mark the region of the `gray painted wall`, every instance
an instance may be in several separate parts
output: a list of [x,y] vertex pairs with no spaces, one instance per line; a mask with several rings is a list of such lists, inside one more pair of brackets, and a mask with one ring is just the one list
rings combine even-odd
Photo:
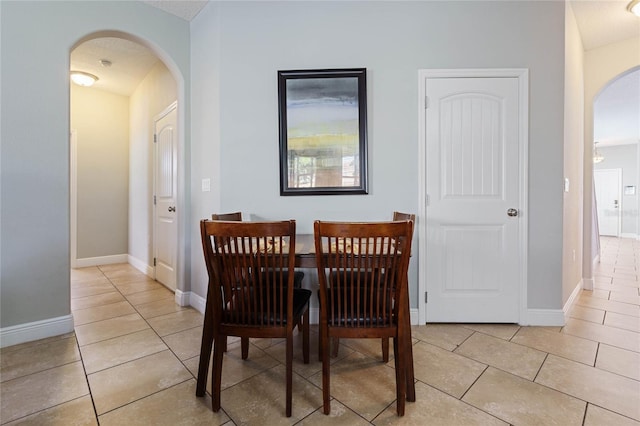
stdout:
[[[69,107],[68,52],[81,38],[96,31],[115,30],[137,35],[170,60],[169,69],[179,72],[178,85],[185,88],[183,108],[185,140],[180,154],[188,169],[183,170],[185,213],[179,250],[184,254],[182,289],[204,296],[206,281],[196,223],[214,211],[237,209],[266,218],[295,217],[302,231],[310,231],[313,219],[371,220],[388,218],[393,210],[418,211],[417,71],[426,68],[528,68],[530,72],[529,173],[529,237],[528,308],[561,308],[564,39],[564,4],[560,2],[211,2],[191,24],[138,2],[4,2],[0,3],[1,34],[1,198],[1,328],[69,314],[69,255],[68,158]],[[368,67],[368,86],[370,194],[366,196],[280,197],[278,183],[277,69]],[[212,192],[200,193],[200,179],[212,178]],[[411,286],[418,288],[415,264],[411,273]]]
[[[564,83],[564,6],[563,2],[429,2],[211,2],[192,22],[192,68],[194,85],[192,174],[193,178],[192,224],[214,211],[241,210],[261,218],[295,218],[301,232],[311,232],[313,220],[377,220],[389,218],[393,209],[418,212],[418,70],[429,68],[526,68],[530,69],[529,176],[529,212],[528,283],[528,308],[562,308],[562,210]],[[368,71],[369,162],[370,194],[365,196],[279,197],[278,146],[277,70],[366,67]],[[203,296],[207,279],[196,234],[192,232],[192,290]],[[417,307],[417,267],[414,259],[410,278],[413,289],[412,306]],[[197,191],[202,177],[214,180],[211,194]]]
[[[0,77],[1,109],[0,125],[1,153],[0,239],[1,249],[0,328],[70,315],[69,278],[69,52],[79,40],[98,31],[123,31],[144,40],[162,57],[168,58],[172,70],[180,74],[180,82],[186,89],[190,87],[189,38],[189,23],[140,2],[62,2],[1,1],[0,6],[0,49],[2,72]],[[184,96],[185,117],[189,117],[188,106],[190,102],[187,90]],[[184,136],[189,140],[188,121]]]

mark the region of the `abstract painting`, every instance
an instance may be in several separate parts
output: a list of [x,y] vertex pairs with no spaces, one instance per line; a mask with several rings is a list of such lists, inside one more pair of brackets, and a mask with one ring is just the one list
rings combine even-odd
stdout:
[[280,173],[281,195],[367,194],[366,68],[351,69],[278,71],[280,135]]

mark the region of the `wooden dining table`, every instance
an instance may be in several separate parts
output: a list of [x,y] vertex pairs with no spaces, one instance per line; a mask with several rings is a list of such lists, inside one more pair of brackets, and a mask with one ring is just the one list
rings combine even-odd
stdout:
[[[295,238],[295,268],[317,269],[317,266],[314,234],[297,234]],[[414,371],[412,351],[411,325],[410,322],[408,292],[407,293],[407,299],[404,304],[403,308],[406,309],[407,326],[409,331],[409,347],[404,349],[410,351],[409,356],[410,361],[408,364],[407,373],[407,401],[415,401],[415,390]],[[207,373],[199,371],[197,381],[197,388],[203,395],[206,384]],[[206,315],[207,309],[205,307],[205,324],[207,320]],[[209,299],[207,296],[207,303],[209,303]]]

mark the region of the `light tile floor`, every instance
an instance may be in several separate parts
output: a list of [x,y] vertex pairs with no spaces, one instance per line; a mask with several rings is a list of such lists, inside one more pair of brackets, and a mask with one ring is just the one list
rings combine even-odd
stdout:
[[1,349],[1,424],[71,425],[288,424],[328,424],[505,425],[640,425],[640,242],[625,239],[603,238],[601,262],[595,272],[595,291],[581,293],[567,316],[566,327],[521,327],[516,325],[468,324],[435,324],[413,328],[417,403],[408,403],[405,417],[396,417],[393,363],[381,363],[379,340],[342,340],[338,357],[332,360],[331,380],[332,410],[330,417],[322,414],[321,365],[317,360],[317,330],[312,337],[311,364],[302,364],[298,341],[295,349],[293,417],[284,417],[284,343],[280,340],[252,340],[248,361],[241,360],[239,342],[231,340],[224,360],[222,410],[213,414],[209,397],[194,397],[203,316],[193,309],[176,306],[171,292],[128,265],[111,265],[73,270],[71,288],[75,333]]

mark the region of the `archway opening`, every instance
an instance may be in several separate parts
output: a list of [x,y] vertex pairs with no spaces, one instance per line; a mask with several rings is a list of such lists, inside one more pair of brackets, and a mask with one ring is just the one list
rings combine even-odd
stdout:
[[[70,52],[70,70],[83,71],[97,76],[99,80],[91,87],[70,86],[71,172],[71,267],[82,267],[114,263],[128,263],[151,278],[156,278],[154,259],[156,255],[158,241],[154,226],[155,164],[154,123],[158,116],[184,96],[182,79],[172,62],[166,60],[156,47],[132,35],[118,32],[99,32],[87,36],[74,45]],[[176,235],[169,243],[173,244],[176,276],[173,282],[165,284],[174,291],[179,278],[177,263],[179,259],[178,227],[176,219]],[[176,144],[182,144],[184,131],[175,131]],[[176,169],[182,169],[181,161],[175,161]],[[175,185],[177,193],[182,185]]]
[[600,257],[602,245],[599,237],[619,237],[636,239],[640,238],[640,196],[639,192],[640,178],[640,67],[635,67],[610,80],[594,98],[593,111],[593,127],[594,159],[593,171],[595,191],[592,210],[598,213],[593,221],[594,251],[595,256]]

